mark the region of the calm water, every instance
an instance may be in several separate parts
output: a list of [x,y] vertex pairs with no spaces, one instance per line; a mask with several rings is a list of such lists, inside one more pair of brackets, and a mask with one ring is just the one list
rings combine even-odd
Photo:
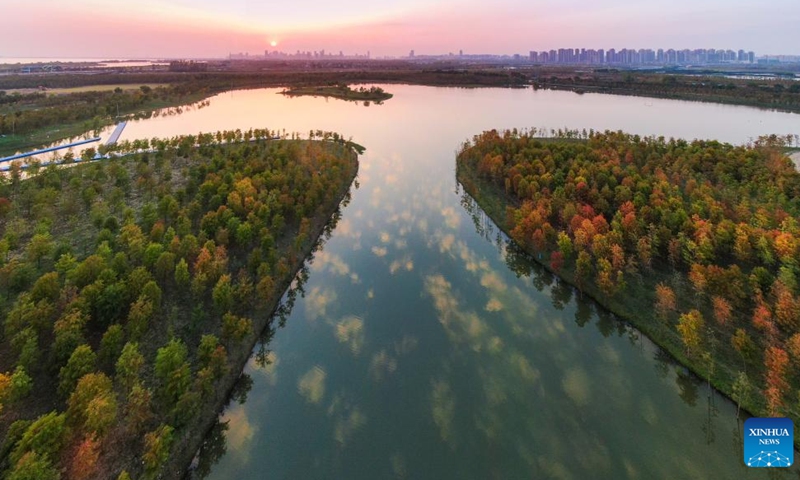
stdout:
[[[244,403],[233,402],[220,419],[228,425],[224,441],[210,445],[218,458],[207,478],[344,479],[408,478],[425,479],[607,478],[612,479],[767,478],[767,473],[744,468],[734,406],[671,362],[658,348],[515,253],[454,180],[454,153],[461,141],[488,128],[521,127],[620,129],[642,134],[711,138],[740,143],[765,133],[800,133],[800,116],[738,107],[639,98],[524,90],[468,90],[387,85],[395,97],[379,107],[313,98],[285,98],[270,90],[235,91],[212,98],[209,107],[130,124],[122,138],[165,136],[211,130],[259,127],[305,132],[311,129],[335,130],[366,146],[353,196],[331,237],[309,266],[310,276],[283,328],[276,329],[264,362],[251,361],[245,372],[253,381]],[[796,471],[778,478],[797,478]]]

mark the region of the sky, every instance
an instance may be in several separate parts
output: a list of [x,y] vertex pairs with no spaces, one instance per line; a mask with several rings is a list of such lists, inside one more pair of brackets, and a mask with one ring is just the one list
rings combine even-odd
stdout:
[[406,56],[412,48],[417,55],[456,52],[510,54],[561,48],[714,48],[755,50],[757,54],[800,54],[800,0],[493,0],[287,0],[0,0],[0,57],[169,58],[212,58],[240,52],[260,54],[266,50],[343,52],[347,54],[371,52],[372,56]]

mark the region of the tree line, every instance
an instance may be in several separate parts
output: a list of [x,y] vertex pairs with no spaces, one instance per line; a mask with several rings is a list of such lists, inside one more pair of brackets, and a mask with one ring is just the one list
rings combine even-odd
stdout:
[[120,88],[113,90],[80,92],[58,95],[48,95],[43,93],[0,95],[0,135],[24,135],[46,127],[79,122],[88,122],[87,130],[96,129],[106,124],[106,118],[136,111],[155,104],[165,105],[185,97],[187,93],[179,92],[170,87],[159,87],[153,88],[143,84],[140,88],[132,90],[124,90]]
[[800,82],[782,79],[768,80],[749,80],[710,75],[664,74],[646,74],[630,72],[616,72],[612,73],[596,71],[589,75],[572,72],[566,74],[541,70],[535,73],[534,83],[537,87],[566,89],[583,92],[597,92],[620,94],[629,94],[665,98],[672,98],[749,105],[772,108],[778,108],[795,111],[800,110]]

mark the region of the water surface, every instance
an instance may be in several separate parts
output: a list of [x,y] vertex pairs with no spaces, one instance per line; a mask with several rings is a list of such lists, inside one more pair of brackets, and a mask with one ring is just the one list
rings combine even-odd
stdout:
[[799,115],[732,106],[566,92],[491,89],[471,90],[384,85],[395,96],[383,105],[366,107],[332,99],[282,97],[273,89],[228,92],[212,98],[208,107],[129,124],[122,139],[252,127],[304,132],[320,129],[337,131],[365,146],[356,188],[330,239],[312,260],[304,293],[264,351],[245,368],[252,384],[244,403],[233,402],[220,419],[228,425],[223,442],[211,443],[218,459],[207,478],[344,479],[406,478],[425,479],[607,478],[612,479],[766,478],[766,472],[744,468],[735,406],[706,387],[638,333],[532,264],[514,249],[455,182],[454,154],[460,143],[485,129],[520,127],[619,129],[638,134],[710,138],[742,144],[764,133],[800,133]]

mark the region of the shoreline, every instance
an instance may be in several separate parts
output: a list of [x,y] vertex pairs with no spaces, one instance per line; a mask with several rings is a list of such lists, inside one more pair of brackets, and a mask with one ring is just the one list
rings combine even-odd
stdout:
[[[512,74],[490,70],[460,71],[423,69],[395,72],[382,70],[309,72],[291,71],[265,75],[252,72],[212,72],[189,76],[168,72],[149,74],[106,74],[94,79],[71,78],[75,75],[10,78],[0,83],[0,90],[30,88],[30,81],[55,89],[76,88],[88,91],[93,87],[103,91],[108,85],[131,84],[158,84],[182,91],[181,99],[153,104],[129,112],[124,116],[147,115],[159,109],[189,105],[227,91],[266,88],[285,88],[283,94],[290,97],[305,95],[331,97],[347,101],[367,101],[380,103],[391,98],[391,93],[370,98],[347,95],[338,95],[329,87],[324,91],[312,91],[332,82],[342,82],[350,85],[368,83],[389,85],[393,84],[450,88],[527,88],[572,92],[577,94],[592,93],[732,105],[794,113],[800,113],[800,105],[783,103],[765,103],[746,97],[713,95],[718,92],[689,93],[685,92],[654,91],[647,88],[629,88],[604,84],[564,84],[541,81],[522,73]],[[85,120],[46,126],[19,137],[15,136],[0,137],[0,156],[56,143],[86,132]],[[115,119],[109,117],[101,121],[101,126],[111,125]],[[83,85],[91,80],[95,81],[90,85]]]
[[644,98],[649,98],[707,103],[723,105],[739,106],[784,112],[800,114],[800,106],[793,106],[782,104],[772,104],[729,97],[715,97],[710,95],[700,94],[674,93],[661,93],[621,88],[604,85],[564,85],[543,83],[541,84],[534,84],[534,88],[543,90],[568,91],[580,95],[591,93],[607,95],[632,96]]
[[[521,251],[525,253],[530,260],[535,262],[551,274],[584,294],[602,308],[613,314],[618,320],[630,325],[647,337],[650,341],[668,354],[676,363],[696,376],[700,381],[710,385],[718,393],[735,404],[737,404],[729,391],[720,381],[719,375],[709,378],[703,374],[703,369],[681,352],[681,347],[668,340],[666,333],[663,335],[657,331],[657,324],[651,325],[641,321],[636,321],[636,316],[631,312],[614,306],[611,301],[605,298],[590,286],[582,289],[577,286],[574,280],[566,271],[556,272],[545,262],[538,259],[536,255],[524,246],[515,242],[509,233],[503,220],[492,207],[504,208],[508,205],[505,199],[497,196],[490,187],[484,195],[476,195],[480,190],[477,183],[478,178],[457,162],[456,177],[462,189],[471,197],[484,213],[510,241],[514,242]],[[752,412],[756,411],[753,397],[750,397],[748,402],[742,402],[740,408],[743,414],[739,417],[740,422],[744,416],[757,416]],[[795,450],[798,450],[800,442],[795,441]]]
[[[91,134],[92,130],[85,125],[91,120],[79,120],[72,122],[43,127],[22,135],[0,135],[0,157],[9,156],[18,153],[45,147],[59,143],[74,138],[78,138],[85,134]],[[101,119],[99,125],[100,130],[118,122],[136,120],[138,116],[148,116],[157,111],[172,108],[184,108],[203,101],[218,92],[204,92],[191,94],[172,101],[156,101],[137,109],[124,112],[117,118],[110,116]]]

